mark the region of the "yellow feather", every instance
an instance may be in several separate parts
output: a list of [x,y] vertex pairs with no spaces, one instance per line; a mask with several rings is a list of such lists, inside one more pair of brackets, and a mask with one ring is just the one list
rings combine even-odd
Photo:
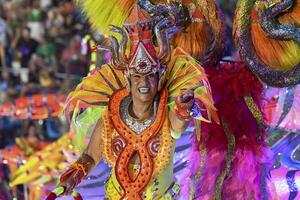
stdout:
[[89,21],[94,29],[98,31],[102,31],[105,34],[109,34],[109,25],[112,24],[121,27],[128,16],[133,6],[137,1],[138,0],[84,0],[80,2],[80,6],[82,7],[83,11],[86,15],[88,17]]
[[166,85],[169,91],[169,99],[168,106],[173,110],[174,103],[174,99],[180,94],[180,90],[185,89],[194,89],[195,93],[195,98],[201,101],[207,111],[208,119],[203,118],[199,120],[206,122],[210,122],[211,118],[218,123],[219,121],[216,113],[216,109],[213,104],[213,100],[209,83],[206,75],[203,68],[201,66],[195,59],[190,56],[180,48],[176,48],[173,52],[172,57],[171,55],[171,60],[168,66],[168,77],[170,77],[167,82]]

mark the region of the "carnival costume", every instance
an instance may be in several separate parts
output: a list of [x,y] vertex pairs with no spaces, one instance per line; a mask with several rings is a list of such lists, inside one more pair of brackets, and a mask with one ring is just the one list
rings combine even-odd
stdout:
[[[153,5],[138,4],[134,3],[124,24],[125,29],[114,25],[110,26],[111,30],[120,34],[122,38],[120,44],[114,36],[109,37],[106,44],[99,46],[112,51],[112,62],[97,69],[91,75],[86,77],[69,96],[67,100],[66,113],[73,111],[74,125],[77,129],[78,143],[83,143],[87,133],[88,128],[101,118],[102,122],[101,139],[100,144],[101,156],[112,168],[111,174],[106,183],[106,198],[114,200],[121,199],[175,199],[180,191],[179,185],[173,182],[173,157],[176,139],[180,138],[181,133],[174,130],[170,127],[169,110],[173,110],[184,122],[192,119],[209,122],[213,119],[218,121],[206,75],[201,65],[181,48],[172,48],[169,40],[172,35],[182,30],[189,24],[190,16],[187,8],[182,4],[176,3]],[[154,98],[153,116],[141,122],[131,117],[128,111],[131,101],[131,95],[129,79],[133,74],[144,76],[152,73],[158,75],[158,95]],[[83,153],[80,159],[71,166],[61,177],[61,183],[71,178],[73,186],[77,185],[89,172],[96,163],[89,154]],[[179,104],[176,99],[182,90],[194,90],[194,99],[187,104]],[[85,118],[93,116],[93,120],[88,122],[87,128],[83,129]],[[130,49],[126,48],[128,39],[130,43]],[[152,39],[156,38],[156,46]],[[131,163],[136,158],[138,162]]]
[[[238,0],[234,26],[234,38],[240,54],[242,62],[232,63],[220,63],[224,45],[225,30],[221,12],[213,0],[186,0],[178,1],[155,0],[151,1],[143,0],[138,1],[124,0],[102,1],[87,0],[79,2],[94,28],[107,34],[109,29],[120,34],[116,37],[110,35],[100,47],[112,51],[112,62],[96,70],[90,76],[86,77],[73,93],[69,96],[66,109],[67,113],[73,111],[74,126],[77,131],[77,142],[79,147],[84,148],[83,142],[92,128],[99,118],[104,119],[101,142],[102,158],[114,168],[107,182],[106,193],[107,199],[151,199],[160,198],[165,199],[176,198],[178,192],[186,199],[277,199],[276,193],[270,193],[266,170],[269,163],[265,141],[264,116],[261,112],[262,84],[253,74],[268,85],[280,87],[292,86],[299,83],[299,5],[298,1],[283,0],[279,2],[248,0]],[[168,124],[167,110],[174,110],[182,119],[191,120],[191,112],[195,118],[208,122],[213,118],[215,122],[199,124],[196,119],[195,124],[196,133],[193,138],[193,148],[189,158],[190,164],[182,179],[180,193],[178,186],[169,180],[172,175],[172,156],[175,140],[181,135],[171,130]],[[155,99],[154,117],[139,124],[126,114],[130,100],[130,85],[128,80],[133,71],[144,75],[151,71],[159,74],[159,96]],[[62,182],[70,177],[74,178],[74,186],[80,182],[88,173],[95,164],[90,156],[84,154],[62,177]],[[196,106],[194,112],[175,102],[182,89],[194,89]],[[208,82],[202,66],[206,68],[213,89],[219,120],[215,112]],[[133,164],[129,161],[138,153],[140,165]],[[155,31],[156,41],[153,43],[151,30]],[[130,39],[130,51],[126,46]],[[121,34],[121,43],[117,39]],[[200,63],[196,62],[192,57],[196,58]],[[126,30],[120,28],[123,24]],[[169,39],[174,34],[174,40]],[[289,25],[283,23],[293,23]]]

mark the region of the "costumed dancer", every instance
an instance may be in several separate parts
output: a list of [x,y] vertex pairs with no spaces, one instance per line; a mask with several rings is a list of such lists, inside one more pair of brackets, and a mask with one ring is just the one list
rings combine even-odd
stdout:
[[[206,67],[212,66],[217,68],[208,70],[212,85],[215,90],[214,95],[221,120],[221,124],[202,125],[202,135],[195,134],[194,145],[195,154],[191,154],[189,171],[191,171],[187,177],[192,177],[185,182],[180,195],[194,199],[241,199],[245,198],[264,199],[276,198],[276,193],[268,193],[268,181],[264,178],[266,174],[266,163],[268,163],[264,140],[265,136],[264,131],[263,116],[260,110],[260,93],[262,89],[261,83],[244,67],[246,66],[260,79],[269,85],[280,87],[293,86],[299,82],[299,58],[298,53],[299,31],[297,27],[299,20],[298,1],[287,1],[278,2],[247,0],[238,1],[234,27],[234,36],[242,61],[246,64],[218,64],[224,45],[224,26],[220,12],[214,1],[188,1],[182,1],[183,6],[188,6],[192,24],[186,25],[183,33],[178,31],[172,44],[173,52],[177,49],[182,49],[194,56]],[[109,24],[121,26],[127,17],[135,1],[114,1],[110,4],[99,1],[86,1],[79,2],[95,27],[101,27],[105,33]],[[85,101],[79,103],[75,100],[71,109],[81,113],[80,107],[89,110],[91,102],[82,96],[87,95],[93,99],[94,108],[98,104],[106,106],[108,101],[96,101],[96,94],[91,92],[99,91],[98,87],[105,87],[110,73],[106,72],[103,67],[102,78],[106,84],[100,81],[98,85],[86,87],[83,83],[73,94],[72,99],[76,99],[76,95]],[[119,66],[125,59],[115,51],[120,49],[123,53],[126,45],[117,45],[115,37],[110,37],[108,43],[113,45],[106,47],[112,51],[114,62],[110,66]],[[151,16],[156,16],[150,11],[167,10],[159,3],[167,3],[163,0],[153,1],[140,0],[140,5],[150,12]],[[128,79],[124,78],[107,87],[110,91],[109,98],[118,84]],[[98,111],[104,111],[93,114],[98,117],[104,116],[106,109],[102,109],[98,106]],[[279,24],[284,22],[296,24],[296,26]],[[126,142],[118,141],[121,147],[126,146]],[[200,100],[208,105],[207,97]],[[165,87],[169,88],[168,83],[174,76],[170,77]],[[171,49],[165,48],[158,55]],[[169,69],[173,57],[170,62],[166,62]],[[208,109],[208,113],[213,115],[212,109]],[[99,92],[107,94],[104,88]],[[122,40],[121,44],[126,44],[127,40]],[[97,79],[90,78],[90,83]],[[158,40],[159,46],[162,40]],[[115,71],[111,68],[107,71]],[[243,175],[249,173],[249,177]],[[196,129],[200,127],[196,125]]]
[[[179,47],[172,49],[170,45],[170,37],[190,23],[190,15],[187,8],[183,4],[175,3],[153,5],[149,1],[137,4],[133,0],[124,23],[124,29],[115,25],[110,26],[111,30],[122,35],[120,45],[114,36],[110,36],[107,40],[107,44],[100,47],[112,51],[112,62],[93,72],[90,76],[86,77],[68,97],[67,102],[66,113],[73,111],[74,127],[79,135],[77,143],[83,143],[86,136],[80,135],[88,135],[89,126],[80,122],[86,117],[95,116],[90,125],[96,124],[92,132],[90,140],[81,157],[61,176],[60,184],[66,194],[71,192],[101,159],[108,163],[112,168],[111,174],[106,182],[106,199],[116,200],[123,199],[137,200],[142,199],[176,199],[180,191],[180,187],[173,179],[173,157],[176,141],[192,119],[209,122],[213,119],[218,123],[218,118],[214,107],[210,89],[204,70],[199,63]],[[105,7],[111,14],[110,3],[102,1],[81,1],[82,6],[98,8],[97,13],[101,13]],[[128,39],[130,43],[130,49],[126,49]],[[101,7],[91,6],[95,4]]]

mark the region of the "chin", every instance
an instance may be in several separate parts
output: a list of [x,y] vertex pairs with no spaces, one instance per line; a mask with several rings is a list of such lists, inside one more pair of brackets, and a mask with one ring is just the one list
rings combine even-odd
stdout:
[[155,97],[155,95],[151,92],[147,93],[143,93],[137,92],[137,96],[136,97],[142,102],[153,102]]
[[142,102],[152,102],[153,100],[152,96],[149,94],[139,94],[138,99]]

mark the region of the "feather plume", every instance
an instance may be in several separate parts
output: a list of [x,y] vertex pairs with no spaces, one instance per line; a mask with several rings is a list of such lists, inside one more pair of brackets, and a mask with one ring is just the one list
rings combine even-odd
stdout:
[[109,25],[113,25],[121,27],[128,16],[135,3],[137,3],[137,0],[84,0],[80,0],[78,3],[81,8],[87,17],[92,26],[95,30],[100,31],[106,34],[110,33],[109,29]]

